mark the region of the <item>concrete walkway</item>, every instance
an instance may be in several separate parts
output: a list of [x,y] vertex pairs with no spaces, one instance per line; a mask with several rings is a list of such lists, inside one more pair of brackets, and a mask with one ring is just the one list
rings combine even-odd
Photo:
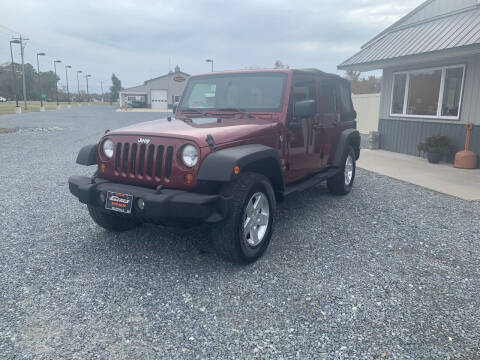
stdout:
[[357,163],[358,167],[426,188],[442,193],[454,196],[469,201],[480,201],[480,169],[472,170],[455,169],[452,164],[430,164],[426,159],[382,150],[370,150],[362,149],[360,158]]

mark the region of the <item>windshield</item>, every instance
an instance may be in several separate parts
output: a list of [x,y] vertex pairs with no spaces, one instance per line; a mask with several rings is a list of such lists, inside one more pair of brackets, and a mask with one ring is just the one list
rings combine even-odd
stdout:
[[181,111],[192,109],[200,109],[240,111],[242,110],[253,111],[281,111],[283,104],[285,85],[287,76],[283,73],[253,73],[251,74],[231,74],[211,75],[191,78],[186,89],[180,108]]

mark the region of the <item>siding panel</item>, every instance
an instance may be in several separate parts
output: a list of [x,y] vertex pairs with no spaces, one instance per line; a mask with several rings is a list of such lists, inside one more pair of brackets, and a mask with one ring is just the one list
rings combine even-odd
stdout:
[[[420,155],[417,150],[417,144],[423,141],[429,136],[437,134],[448,135],[452,140],[454,147],[454,152],[460,151],[464,149],[466,131],[466,127],[462,124],[440,123],[428,123],[420,121],[406,121],[395,119],[380,119],[379,125],[380,141],[380,148],[385,150],[403,153],[416,156]],[[471,150],[480,155],[480,126],[475,126],[472,135]]]

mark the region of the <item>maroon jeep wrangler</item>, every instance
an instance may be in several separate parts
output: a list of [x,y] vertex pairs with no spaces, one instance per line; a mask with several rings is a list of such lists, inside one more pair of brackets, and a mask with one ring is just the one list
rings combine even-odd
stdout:
[[107,132],[97,144],[82,147],[76,162],[83,165],[97,165],[98,169],[92,177],[74,176],[69,179],[70,192],[87,206],[92,219],[103,228],[115,232],[129,230],[145,222],[174,226],[190,226],[205,223],[214,224],[213,242],[219,254],[233,261],[247,263],[255,261],[265,252],[272,235],[276,203],[287,195],[316,185],[325,180],[331,193],[343,195],[349,193],[355,179],[355,164],[360,154],[360,137],[356,127],[356,113],[353,108],[349,82],[341,77],[313,69],[301,70],[266,70],[214,73],[191,77],[173,117],[137,124]]

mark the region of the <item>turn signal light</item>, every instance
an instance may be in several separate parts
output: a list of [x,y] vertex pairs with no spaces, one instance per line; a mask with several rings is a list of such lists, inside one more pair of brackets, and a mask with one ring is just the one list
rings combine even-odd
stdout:
[[240,170],[239,166],[235,166],[234,169],[234,174],[237,175],[239,174]]
[[187,185],[191,185],[193,182],[193,174],[189,173],[185,175],[185,182]]

